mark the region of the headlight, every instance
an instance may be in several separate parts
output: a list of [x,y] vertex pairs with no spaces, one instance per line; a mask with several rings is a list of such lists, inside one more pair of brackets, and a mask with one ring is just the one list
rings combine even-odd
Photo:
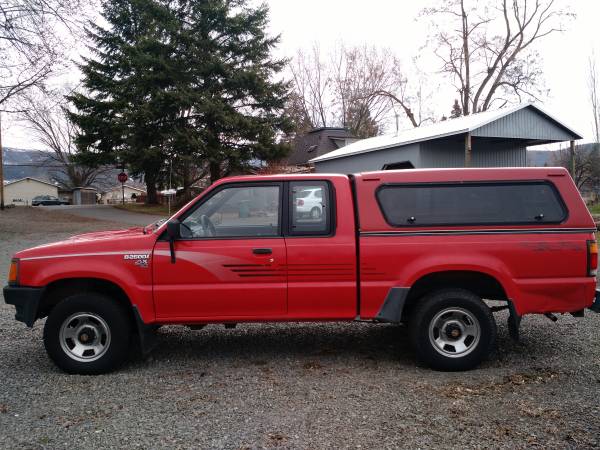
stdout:
[[17,285],[18,283],[18,260],[16,259],[12,259],[11,262],[8,277],[8,281],[9,285]]

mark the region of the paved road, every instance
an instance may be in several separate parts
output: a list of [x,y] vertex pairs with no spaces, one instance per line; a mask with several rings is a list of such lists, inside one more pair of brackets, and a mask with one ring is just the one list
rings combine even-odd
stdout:
[[114,222],[119,222],[132,225],[144,226],[154,222],[165,217],[156,215],[136,213],[118,209],[108,205],[87,205],[83,206],[75,205],[70,205],[66,206],[48,206],[42,207],[48,210],[58,210],[73,215],[107,221]]

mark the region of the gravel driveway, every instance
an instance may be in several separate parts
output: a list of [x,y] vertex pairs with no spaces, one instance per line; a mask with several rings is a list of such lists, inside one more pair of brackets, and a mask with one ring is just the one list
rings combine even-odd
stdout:
[[76,205],[65,205],[63,206],[47,206],[42,208],[48,211],[59,212],[80,217],[105,221],[119,222],[121,227],[125,225],[133,225],[144,226],[166,217],[150,214],[142,214],[116,208],[109,205],[88,205],[84,206]]
[[[404,328],[391,325],[351,324],[298,324],[242,325],[232,331],[213,324],[198,332],[175,326],[161,329],[158,348],[146,359],[136,356],[117,373],[96,377],[68,376],[58,371],[46,357],[41,340],[43,321],[39,321],[32,330],[13,320],[14,310],[0,301],[0,447],[5,448],[370,448],[462,448],[519,447],[585,448],[600,447],[600,315],[589,314],[584,320],[562,315],[556,325],[545,318],[525,317],[522,328],[523,343],[516,344],[509,340],[504,315],[499,315],[499,349],[494,358],[479,369],[465,373],[439,373],[417,366],[409,349]],[[0,211],[0,279],[5,280],[10,256],[16,250],[85,231],[113,228],[120,225],[67,215],[63,212],[26,208]]]

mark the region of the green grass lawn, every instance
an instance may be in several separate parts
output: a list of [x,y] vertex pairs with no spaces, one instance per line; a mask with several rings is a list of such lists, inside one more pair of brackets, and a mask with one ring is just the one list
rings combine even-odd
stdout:
[[[113,205],[115,208],[138,213],[149,214],[163,216],[169,216],[168,205],[148,205],[141,203],[127,203],[125,204],[117,204]],[[172,206],[171,209],[171,215],[178,209],[176,207]]]

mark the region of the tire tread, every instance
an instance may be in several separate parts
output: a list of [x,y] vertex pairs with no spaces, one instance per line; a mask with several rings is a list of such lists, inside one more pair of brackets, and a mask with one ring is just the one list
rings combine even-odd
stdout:
[[[66,372],[72,374],[94,375],[106,373],[115,370],[124,362],[128,355],[131,338],[131,324],[127,309],[115,300],[105,295],[93,292],[72,294],[60,302],[53,308],[45,323],[43,337],[46,350],[49,356],[57,366]],[[85,362],[77,361],[71,358],[62,350],[59,340],[59,330],[64,320],[70,315],[77,312],[92,312],[98,314],[107,322],[111,332],[111,341],[109,348],[103,356],[95,361]]]

